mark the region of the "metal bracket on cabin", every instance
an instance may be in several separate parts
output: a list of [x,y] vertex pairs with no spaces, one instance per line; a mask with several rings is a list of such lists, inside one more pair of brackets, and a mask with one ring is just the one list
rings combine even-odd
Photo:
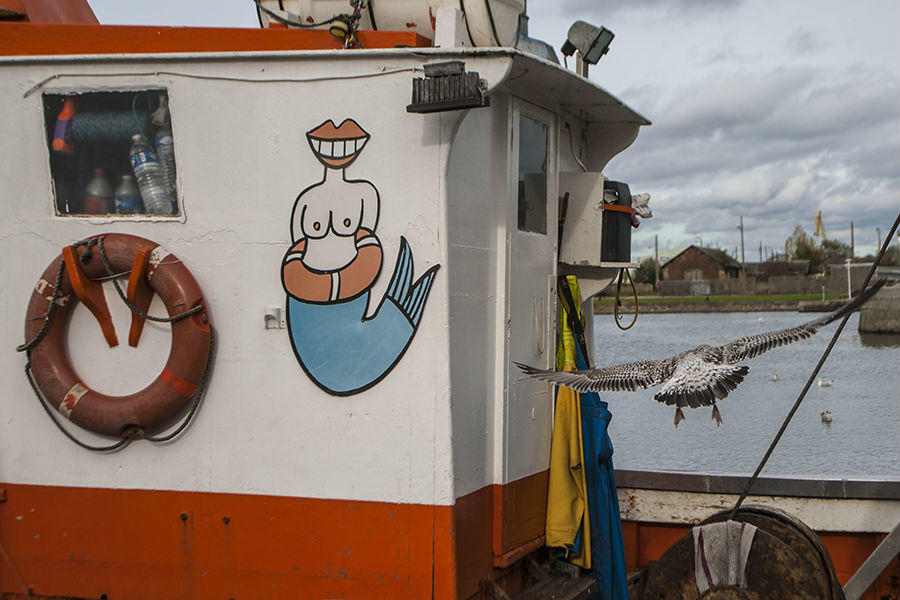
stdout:
[[[149,309],[154,293],[146,280],[151,250],[148,246],[140,246],[135,257],[127,288],[126,299],[139,311],[146,314]],[[146,319],[136,311],[131,311],[131,325],[129,333],[129,345],[137,348]]]
[[485,88],[477,72],[466,72],[463,61],[447,61],[445,62],[429,63],[424,65],[425,78],[413,78],[412,101],[407,107],[407,112],[416,113],[429,113],[490,106],[490,98],[484,94]]
[[101,283],[87,278],[75,253],[75,246],[65,246],[62,252],[68,276],[76,296],[90,311],[94,315],[101,327],[102,332],[109,346],[113,347],[118,345],[117,337]]

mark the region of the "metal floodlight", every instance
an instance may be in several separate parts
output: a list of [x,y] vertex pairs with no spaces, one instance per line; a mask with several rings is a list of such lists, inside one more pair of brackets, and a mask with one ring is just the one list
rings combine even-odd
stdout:
[[576,50],[580,52],[583,60],[589,64],[596,64],[607,51],[614,36],[613,32],[604,27],[597,27],[586,22],[579,20],[572,24],[568,32],[566,41],[560,50],[566,56],[571,56]]

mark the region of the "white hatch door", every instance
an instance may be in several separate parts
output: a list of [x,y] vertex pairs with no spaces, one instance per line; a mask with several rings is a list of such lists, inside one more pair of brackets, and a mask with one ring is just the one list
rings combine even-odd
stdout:
[[512,135],[508,202],[507,301],[507,334],[506,355],[507,375],[504,414],[504,483],[545,470],[548,466],[549,446],[552,423],[552,389],[548,384],[525,378],[512,361],[524,363],[542,368],[550,368],[555,363],[556,265],[557,221],[556,128],[554,115],[521,101],[514,101],[510,114]]

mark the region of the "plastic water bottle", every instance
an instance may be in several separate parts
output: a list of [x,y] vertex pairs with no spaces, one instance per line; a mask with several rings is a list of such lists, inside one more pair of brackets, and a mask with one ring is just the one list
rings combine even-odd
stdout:
[[144,212],[142,199],[138,188],[136,184],[134,176],[126,174],[123,175],[119,184],[115,191],[115,203],[116,211],[120,214],[133,214]]
[[155,139],[155,147],[157,156],[159,161],[170,198],[176,198],[176,168],[174,154],[174,142],[171,130],[163,129],[158,132]]
[[102,168],[95,168],[92,177],[85,188],[84,203],[83,209],[85,214],[107,214],[114,212],[113,203],[114,194],[113,189]]
[[146,211],[150,214],[168,215],[173,213],[173,204],[167,192],[162,170],[154,150],[143,138],[140,134],[135,133],[129,155],[131,163]]

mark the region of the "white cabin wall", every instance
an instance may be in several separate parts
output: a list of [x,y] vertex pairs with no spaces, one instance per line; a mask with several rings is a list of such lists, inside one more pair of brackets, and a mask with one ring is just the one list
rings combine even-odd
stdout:
[[497,312],[506,310],[502,299],[497,292],[505,280],[504,271],[497,266],[504,261],[506,208],[507,120],[507,105],[504,97],[494,97],[490,108],[469,110],[463,119],[452,148],[447,173],[447,202],[449,245],[450,325],[450,349],[455,496],[460,497],[496,482],[493,476],[495,423],[496,347],[504,343],[502,317],[498,320]]
[[[447,231],[442,204],[443,144],[438,119],[406,113],[413,73],[391,74],[364,80],[256,84],[159,76],[80,77],[55,80],[45,91],[168,88],[185,222],[102,222],[53,216],[40,92],[21,97],[35,82],[58,73],[145,73],[160,70],[246,78],[290,78],[353,75],[402,66],[406,58],[332,59],[256,58],[252,61],[190,58],[154,62],[152,57],[130,61],[112,57],[80,61],[53,59],[0,62],[0,172],[0,250],[3,340],[7,347],[0,364],[7,385],[0,404],[0,480],[14,483],[249,493],[436,504],[452,504],[449,354],[449,261],[441,238]],[[24,311],[35,282],[64,245],[94,234],[113,231],[138,235],[161,243],[185,262],[204,290],[218,334],[218,356],[205,403],[189,433],[173,445],[155,446],[141,441],[111,456],[78,449],[53,426],[33,396],[23,373],[24,355],[11,351],[22,339]],[[414,254],[416,278],[433,264],[441,264],[417,335],[395,370],[371,389],[349,397],[328,396],[306,376],[293,355],[286,329],[263,329],[263,313],[268,306],[284,306],[285,295],[279,278],[281,258],[290,245],[290,210],[298,193],[321,177],[323,169],[311,152],[304,133],[329,118],[338,123],[352,117],[371,135],[368,145],[347,171],[348,178],[368,179],[379,189],[381,207],[377,232],[384,248],[384,264],[370,303],[370,312],[378,305],[393,269],[401,235],[407,238]],[[97,324],[89,317],[68,333],[71,341],[96,335]],[[147,377],[146,368],[131,363],[119,376],[136,380]],[[96,357],[97,369],[103,371],[103,356]]]
[[[565,113],[560,116],[558,136],[559,142],[559,173],[583,172],[583,167],[587,167],[586,162],[586,148],[585,139],[588,130],[585,122]],[[585,280],[581,279],[582,304],[581,309],[584,315],[593,315],[593,297],[585,297],[585,294],[594,292],[596,286],[589,283],[585,286]],[[584,322],[585,330],[585,341],[590,355],[590,362],[593,363],[594,342],[592,318],[585,318]]]

